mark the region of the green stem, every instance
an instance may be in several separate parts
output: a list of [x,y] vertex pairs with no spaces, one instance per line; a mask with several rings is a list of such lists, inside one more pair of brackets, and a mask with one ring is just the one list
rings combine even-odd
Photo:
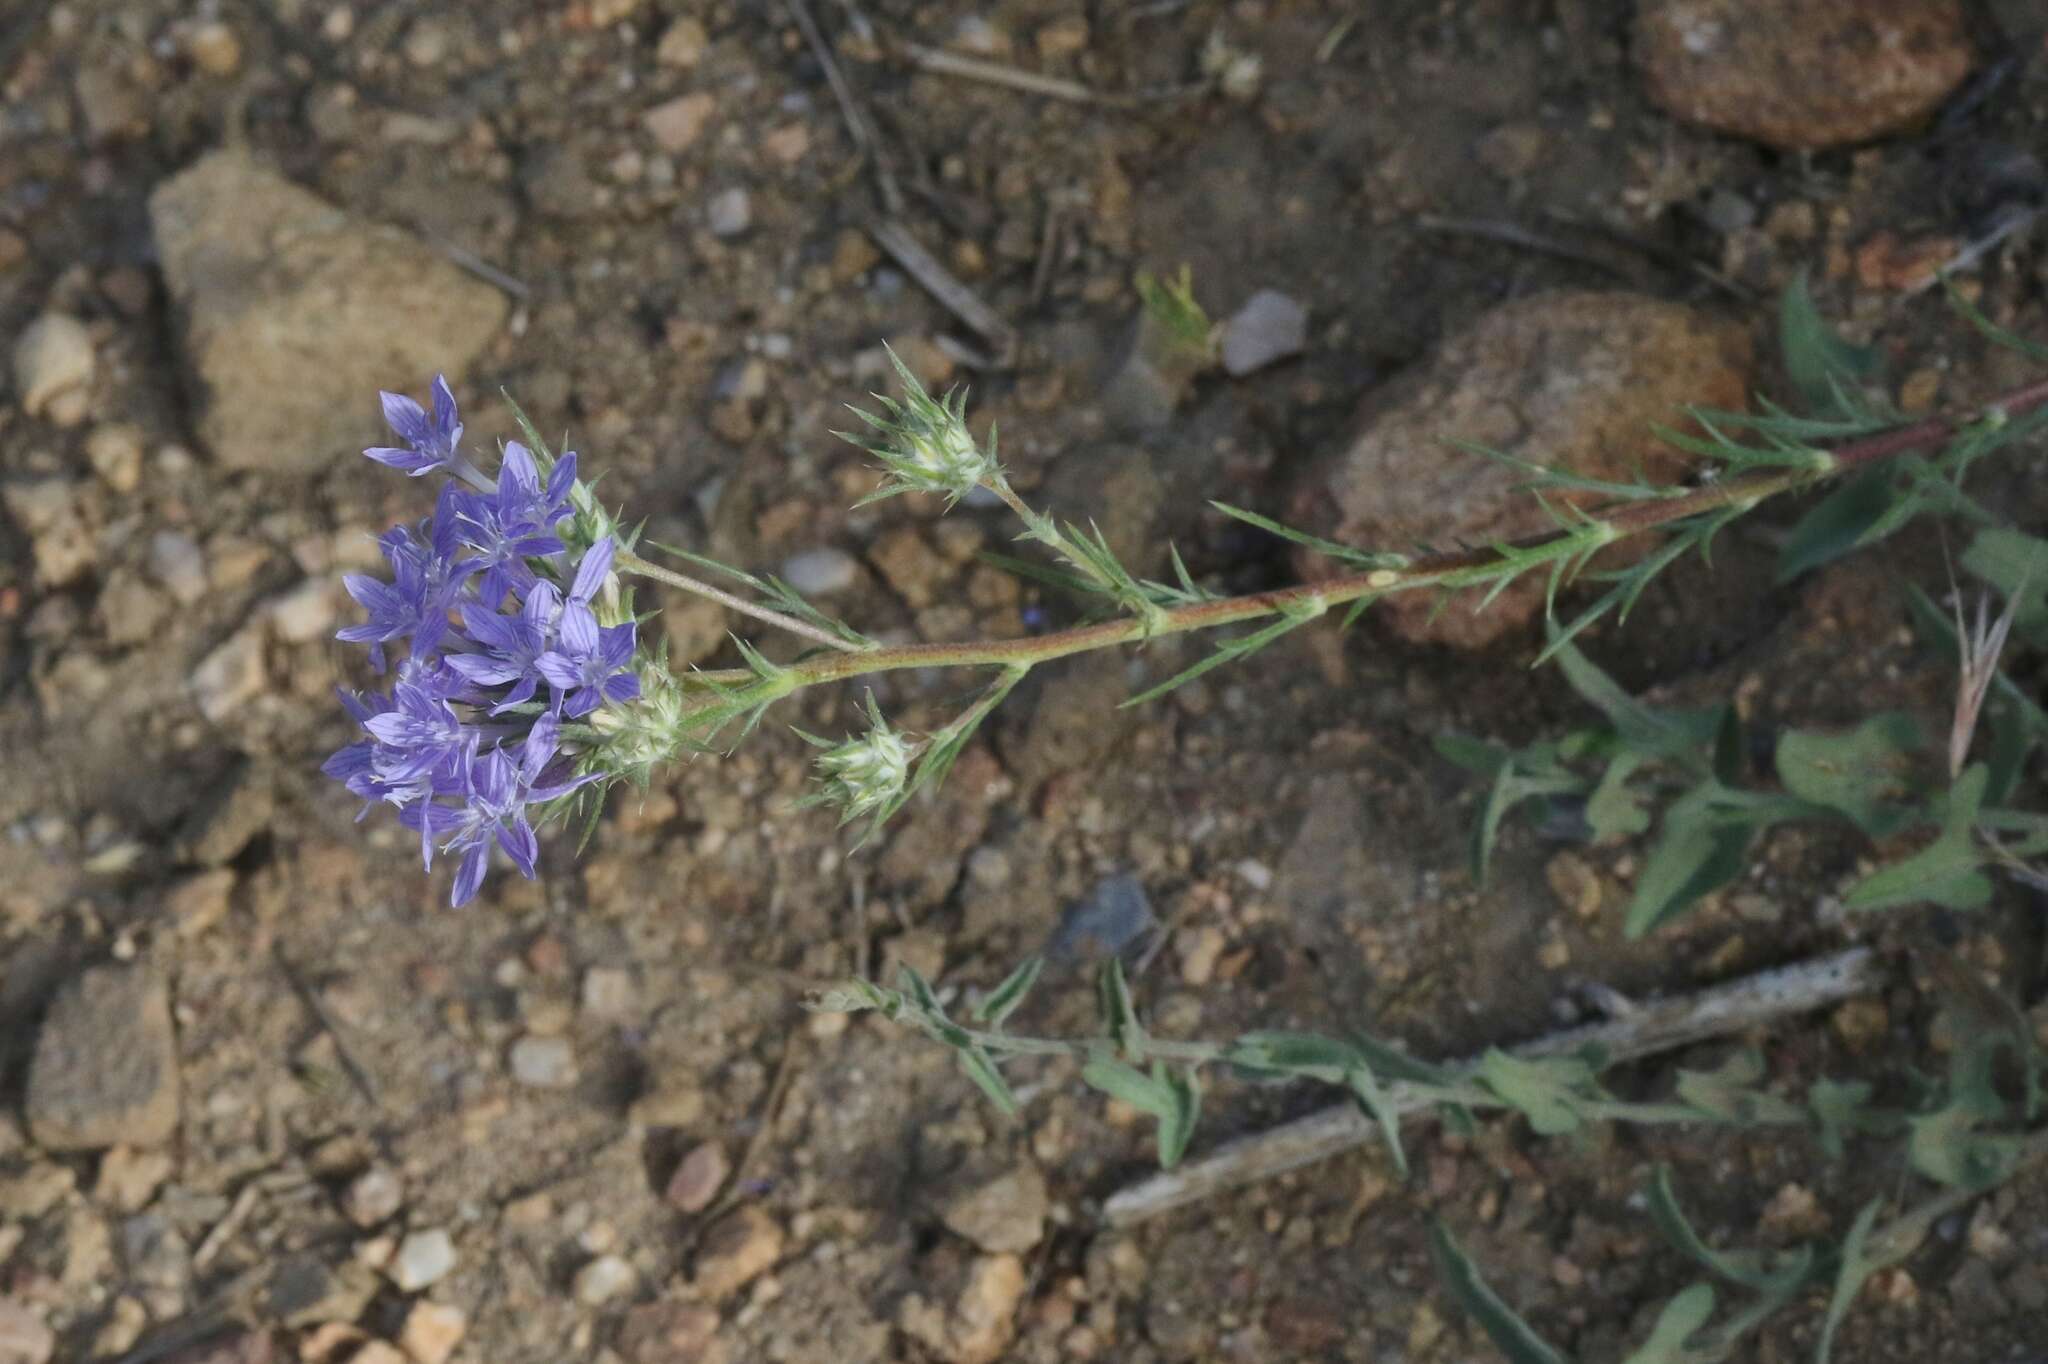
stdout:
[[772,625],[819,644],[850,653],[863,652],[866,646],[854,643],[808,623],[753,602],[716,586],[652,563],[627,550],[619,550],[614,562],[615,571],[643,576],[716,602],[740,613]]
[[1068,540],[1051,516],[1036,512],[1016,493],[1002,473],[996,472],[984,480],[982,485],[1004,502],[1026,527],[1028,535],[1051,549],[1071,566],[1113,596],[1121,596],[1120,585],[1110,579]]
[[[1486,570],[1585,533],[1576,529],[1516,541],[1422,556],[1401,567],[1379,567],[1281,589],[1158,609],[1148,618],[1124,617],[1033,637],[951,643],[922,643],[862,649],[776,613],[717,594],[717,599],[834,648],[833,654],[812,656],[787,665],[792,690],[886,671],[919,668],[1031,665],[1079,653],[1319,607],[1323,608],[1469,580]],[[1829,451],[1826,465],[1806,469],[1757,473],[1702,486],[1675,497],[1625,503],[1587,511],[1618,540],[1731,506],[1745,511],[1770,498],[1804,489],[1891,458],[1936,449],[1959,434],[1969,423],[1995,412],[2009,420],[2048,406],[2048,380],[2013,391],[1965,417],[1935,417],[1842,444]],[[629,557],[621,566],[709,596],[718,591]],[[1030,522],[1042,519],[1004,485],[992,489]]]

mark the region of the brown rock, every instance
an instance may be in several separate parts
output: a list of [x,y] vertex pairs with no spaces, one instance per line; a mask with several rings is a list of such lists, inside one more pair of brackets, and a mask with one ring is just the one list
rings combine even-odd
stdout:
[[1789,150],[1812,150],[1861,142],[1903,130],[1933,113],[1971,70],[1972,56],[1961,0],[1643,0],[1637,15],[1635,50],[1651,99],[1679,119]]
[[[1680,424],[1683,404],[1739,409],[1748,391],[1752,352],[1744,329],[1689,307],[1625,293],[1558,292],[1501,305],[1443,343],[1436,358],[1366,399],[1361,431],[1348,450],[1313,472],[1295,494],[1292,522],[1362,549],[1405,552],[1421,541],[1445,547],[1544,533],[1556,524],[1535,498],[1516,489],[1528,480],[1525,472],[1446,445],[1461,439],[1594,479],[1628,482],[1640,471],[1654,481],[1673,481],[1687,468],[1687,457],[1655,441],[1652,424]],[[1389,597],[1377,610],[1408,639],[1479,648],[1528,623],[1542,611],[1548,575],[1540,569],[1527,573],[1478,613],[1481,589],[1458,592],[1440,611],[1436,593],[1418,590]],[[1337,570],[1330,560],[1303,552],[1296,565],[1307,578],[1329,577]],[[1621,544],[1594,561],[1605,568],[1648,547],[1642,539]]]
[[951,1230],[988,1252],[998,1253],[1023,1252],[1040,1242],[1048,1209],[1048,1193],[1045,1179],[1035,1166],[1024,1165],[968,1191],[946,1204],[942,1221]]
[[715,98],[708,93],[696,92],[667,101],[646,111],[641,118],[642,124],[662,150],[677,154],[687,149],[697,141],[716,106]]
[[633,1364],[710,1364],[726,1356],[715,1336],[721,1321],[716,1310],[667,1300],[640,1304],[626,1312],[616,1343],[620,1353]]
[[969,1269],[965,1283],[949,1312],[914,1292],[905,1298],[899,1309],[898,1324],[903,1331],[952,1364],[989,1364],[1001,1357],[1014,1335],[1016,1310],[1029,1283],[1021,1259],[1007,1254],[979,1257]]
[[398,1344],[414,1364],[445,1364],[466,1332],[467,1318],[460,1307],[423,1300],[415,1303],[406,1316],[398,1336]]
[[359,221],[238,152],[221,150],[159,186],[150,199],[150,215],[166,285],[180,324],[183,361],[201,436],[226,466],[291,471],[321,468],[384,437],[375,403],[379,387],[422,393],[433,373],[446,370],[452,381],[498,332],[508,313],[507,299],[408,233]]
[[12,1364],[43,1364],[53,1356],[56,1341],[54,1334],[38,1315],[12,1297],[0,1297],[0,1360]]
[[167,988],[161,979],[141,970],[104,966],[86,971],[59,994],[39,1032],[28,1081],[27,1114],[34,1139],[50,1151],[102,1149],[120,1144],[144,1148],[166,1141],[176,1130],[179,1113],[177,1056]]
[[748,1205],[723,1218],[709,1231],[697,1257],[693,1282],[701,1296],[714,1302],[738,1290],[773,1266],[781,1256],[784,1238],[782,1228],[764,1209]]
[[137,1151],[125,1146],[115,1146],[103,1158],[94,1183],[93,1196],[122,1213],[134,1213],[146,1206],[174,1169],[174,1162],[167,1154],[153,1151]]

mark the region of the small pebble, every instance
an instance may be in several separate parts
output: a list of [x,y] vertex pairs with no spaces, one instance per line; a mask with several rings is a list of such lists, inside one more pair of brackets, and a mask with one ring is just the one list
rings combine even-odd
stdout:
[[633,1018],[641,1011],[637,987],[631,972],[620,968],[593,968],[585,973],[581,993],[581,1005],[585,1013],[597,1019],[616,1022]]
[[692,1149],[680,1163],[665,1190],[666,1201],[685,1213],[699,1212],[710,1205],[730,1174],[730,1162],[723,1147],[715,1142],[705,1142]]
[[715,237],[726,238],[737,236],[746,231],[751,224],[751,208],[749,195],[744,188],[734,187],[720,192],[709,201],[706,213],[708,227]]
[[233,74],[241,66],[242,50],[240,41],[232,28],[218,20],[198,24],[187,34],[184,45],[186,53],[200,70],[210,75],[224,76]]
[[343,1211],[352,1223],[366,1229],[384,1222],[397,1213],[403,1201],[403,1185],[398,1175],[387,1166],[377,1165],[366,1170],[350,1182],[343,1194]]
[[[63,421],[73,405],[60,401],[73,394],[81,396],[95,374],[94,346],[83,323],[62,313],[47,313],[30,323],[17,338],[12,355],[16,394],[28,416],[48,415],[62,426],[76,423]],[[78,420],[84,416],[82,404],[77,406]]]
[[408,1312],[398,1336],[398,1344],[414,1364],[445,1364],[466,1333],[467,1319],[462,1309],[452,1305],[419,1300]]
[[708,48],[709,38],[702,24],[694,18],[684,17],[675,20],[664,31],[656,47],[656,59],[661,65],[685,69],[698,65]]
[[140,482],[144,440],[141,428],[128,424],[107,424],[95,427],[86,440],[86,456],[96,472],[115,491],[124,493],[133,492]]
[[781,567],[780,576],[794,589],[804,596],[827,596],[849,590],[859,578],[859,562],[842,550],[827,547],[803,551],[788,558]]
[[1222,359],[1225,370],[1234,377],[1241,377],[1302,352],[1307,342],[1307,311],[1299,302],[1275,290],[1258,290],[1225,324],[1222,341]]
[[418,1292],[439,1281],[454,1269],[457,1263],[457,1256],[450,1234],[444,1229],[434,1228],[409,1233],[399,1245],[397,1253],[387,1271],[394,1285],[404,1293]]
[[203,555],[196,541],[182,532],[165,530],[156,532],[151,539],[149,552],[150,568],[156,579],[182,604],[190,606],[204,598],[209,590],[209,582]]
[[337,619],[336,595],[331,584],[323,579],[309,578],[297,586],[269,599],[264,608],[279,638],[291,643],[308,643],[329,637]]
[[0,1360],[10,1364],[44,1364],[53,1357],[56,1342],[54,1334],[38,1315],[14,1297],[0,1297]]
[[698,140],[716,107],[715,99],[709,94],[700,91],[678,97],[655,106],[641,116],[641,124],[662,150],[671,153],[679,153],[688,149]]
[[528,1087],[544,1089],[563,1089],[572,1086],[577,1078],[576,1058],[571,1044],[567,1038],[528,1035],[514,1044],[510,1054],[511,1069],[517,1082]]
[[627,1261],[617,1255],[603,1255],[584,1265],[575,1276],[573,1284],[574,1296],[581,1305],[599,1307],[631,1291],[637,1280],[636,1272]]

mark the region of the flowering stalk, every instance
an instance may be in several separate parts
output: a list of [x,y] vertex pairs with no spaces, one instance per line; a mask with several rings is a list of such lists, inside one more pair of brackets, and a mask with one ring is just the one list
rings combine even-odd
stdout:
[[[326,769],[370,803],[391,803],[418,833],[429,866],[436,849],[463,854],[454,900],[474,895],[493,843],[530,877],[535,853],[529,824],[624,779],[644,783],[662,764],[709,747],[734,722],[750,730],[774,703],[804,688],[908,668],[993,667],[998,675],[965,713],[921,740],[897,734],[872,707],[870,733],[833,748],[821,762],[822,800],[878,827],[920,788],[943,776],[982,720],[1035,664],[1087,651],[1260,620],[1267,623],[1126,704],[1148,699],[1342,605],[1357,611],[1394,592],[1485,587],[1489,597],[1526,572],[1545,568],[1555,589],[1611,542],[1662,528],[1675,538],[1571,629],[1618,601],[1624,611],[1647,574],[1765,500],[1892,459],[1946,449],[1962,465],[1995,438],[2048,417],[2048,382],[2022,388],[1966,417],[1935,417],[1886,430],[1873,421],[1825,448],[1808,440],[1843,430],[1773,418],[1752,421],[1765,444],[1753,448],[1723,437],[1693,444],[1742,472],[1690,487],[1596,486],[1606,500],[1587,508],[1563,503],[1556,533],[1418,556],[1367,553],[1302,534],[1243,511],[1220,509],[1340,559],[1352,570],[1319,582],[1226,598],[1199,589],[1176,557],[1177,585],[1138,579],[1119,564],[1099,534],[1060,526],[1016,495],[996,458],[966,428],[963,397],[932,398],[898,361],[905,399],[884,399],[863,444],[888,475],[871,499],[916,490],[956,499],[981,487],[1012,508],[1035,539],[1068,564],[1073,586],[1106,599],[1117,615],[1048,634],[1011,639],[882,646],[818,612],[785,586],[676,550],[767,595],[770,605],[649,561],[578,476],[574,452],[555,458],[528,424],[528,443],[508,442],[494,483],[458,449],[462,428],[446,381],[435,379],[433,413],[400,395],[384,394],[386,416],[406,447],[366,450],[371,458],[415,475],[450,474],[428,523],[383,536],[392,583],[351,574],[346,585],[370,616],[339,636],[369,646],[372,667],[383,671],[387,646],[405,646],[392,691],[343,698],[367,737],[336,754]],[[705,597],[820,647],[788,663],[774,663],[741,640],[745,668],[675,673],[640,641],[625,578],[639,576]]]
[[[1493,583],[1523,558],[1548,563],[1557,548],[1597,547],[1704,515],[1731,509],[1749,510],[1769,498],[1803,490],[1890,458],[1937,449],[1980,421],[2010,421],[2048,408],[2048,381],[2018,389],[1965,418],[1937,417],[1819,451],[1804,469],[1759,473],[1723,480],[1654,500],[1635,501],[1583,513],[1593,531],[1576,528],[1489,545],[1414,557],[1380,556],[1383,565],[1313,583],[1159,609],[1155,619],[1109,619],[1040,635],[1000,640],[907,644],[807,659],[787,665],[797,688],[908,668],[996,666],[1025,667],[1067,656],[1159,636],[1206,630],[1319,606],[1325,609],[1424,588],[1455,588]],[[706,676],[739,677],[737,671]]]

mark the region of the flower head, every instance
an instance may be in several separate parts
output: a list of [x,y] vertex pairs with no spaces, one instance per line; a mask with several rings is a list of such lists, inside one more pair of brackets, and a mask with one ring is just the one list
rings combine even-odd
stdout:
[[[379,538],[390,577],[351,573],[343,581],[368,618],[339,630],[339,639],[368,645],[373,666],[384,672],[388,647],[401,651],[389,692],[341,696],[361,735],[326,759],[322,770],[367,803],[396,806],[401,823],[419,833],[423,860],[430,869],[437,849],[461,854],[453,903],[474,897],[496,847],[527,877],[534,873],[536,808],[591,783],[621,779],[602,741],[619,730],[621,717],[605,710],[642,695],[631,601],[613,576],[616,544],[601,534],[572,566],[565,538],[580,544],[592,533],[589,522],[571,522],[595,501],[579,481],[573,452],[553,461],[518,442],[507,443],[494,481],[455,449],[463,429],[445,379],[435,378],[432,413],[403,395],[383,394],[386,417],[408,448],[371,449],[370,457],[415,474],[446,472],[433,516],[417,526],[397,526]],[[564,719],[589,719],[565,732]],[[549,704],[533,704],[545,684]]]
[[842,810],[842,823],[886,809],[896,801],[908,781],[913,750],[900,733],[889,728],[871,692],[865,700],[871,726],[866,734],[836,744],[799,731],[801,738],[825,750],[815,761],[822,789],[805,800],[805,804],[831,804]]
[[875,394],[885,411],[879,416],[859,408],[850,409],[874,430],[875,435],[865,438],[846,433],[836,434],[876,455],[891,476],[867,501],[911,491],[937,493],[956,500],[1000,471],[992,447],[984,452],[964,422],[965,394],[956,390],[936,400],[892,351],[886,351],[904,389],[903,401]]
[[434,406],[431,414],[410,396],[388,391],[379,391],[385,421],[407,448],[373,447],[363,451],[367,457],[417,477],[448,466],[457,459],[457,446],[463,430],[454,396],[444,376],[437,374],[430,387]]

